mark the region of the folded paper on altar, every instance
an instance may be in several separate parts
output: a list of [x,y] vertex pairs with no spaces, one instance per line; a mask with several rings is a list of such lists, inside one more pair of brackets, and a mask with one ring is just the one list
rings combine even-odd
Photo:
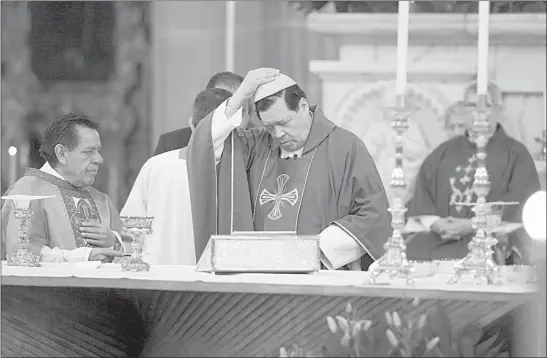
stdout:
[[197,271],[216,273],[305,273],[320,271],[320,259],[319,236],[305,235],[297,235],[292,232],[236,232],[231,235],[213,235],[209,242],[197,265]]

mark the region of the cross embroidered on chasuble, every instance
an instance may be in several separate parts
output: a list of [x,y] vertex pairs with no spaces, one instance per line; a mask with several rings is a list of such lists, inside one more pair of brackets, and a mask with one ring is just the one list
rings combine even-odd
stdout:
[[261,206],[267,203],[273,203],[270,213],[266,216],[272,220],[279,220],[282,216],[281,208],[287,203],[293,206],[298,202],[299,193],[297,189],[295,188],[287,193],[288,184],[290,177],[286,174],[282,174],[276,177],[276,186],[274,194],[270,193],[267,189],[263,189],[260,195],[259,200]]
[[459,214],[462,210],[464,206],[460,204],[468,204],[472,202],[475,194],[473,189],[474,175],[477,168],[477,161],[476,154],[474,154],[467,160],[467,164],[465,167],[461,165],[457,166],[455,170],[455,176],[450,178],[451,193],[450,200],[450,205],[454,207]]

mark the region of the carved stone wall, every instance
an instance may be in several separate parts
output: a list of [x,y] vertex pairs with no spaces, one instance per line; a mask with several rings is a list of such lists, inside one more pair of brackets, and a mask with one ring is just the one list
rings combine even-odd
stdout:
[[[6,76],[2,80],[2,125],[18,122],[18,126],[10,126],[12,132],[2,132],[3,144],[5,139],[9,141],[24,142],[25,125],[33,125],[22,120],[25,116],[34,111],[46,118],[49,123],[59,115],[72,111],[85,113],[100,123],[102,144],[105,163],[99,173],[95,186],[110,195],[117,206],[121,206],[128,193],[140,166],[148,158],[149,136],[149,99],[150,93],[149,78],[150,74],[149,63],[150,52],[149,33],[149,2],[115,2],[115,74],[108,82],[58,82],[41,85],[32,74],[28,57],[29,47],[27,36],[30,21],[27,2],[2,2],[2,16],[11,21],[2,21],[2,61],[6,63]],[[4,38],[8,39],[9,45],[5,47]],[[9,96],[4,95],[4,86]]]

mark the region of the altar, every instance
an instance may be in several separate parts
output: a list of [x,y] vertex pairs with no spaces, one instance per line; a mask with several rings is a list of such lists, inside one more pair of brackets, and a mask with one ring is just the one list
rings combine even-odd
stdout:
[[307,348],[315,348],[332,336],[326,321],[327,316],[342,315],[349,301],[360,319],[371,320],[371,329],[383,324],[386,311],[418,316],[429,311],[439,302],[444,308],[451,323],[450,329],[455,332],[473,324],[484,327],[532,301],[537,287],[521,280],[523,276],[518,271],[504,275],[508,281],[502,286],[479,286],[463,282],[456,284],[447,284],[452,271],[450,262],[437,262],[435,271],[417,266],[419,274],[413,287],[401,282],[378,281],[376,285],[368,285],[368,272],[322,271],[315,274],[248,274],[218,275],[196,272],[193,267],[173,266],[153,266],[150,272],[122,272],[117,264],[86,263],[46,264],[39,268],[2,266],[2,356],[191,356],[195,357],[230,356],[279,356],[279,349],[294,344]]

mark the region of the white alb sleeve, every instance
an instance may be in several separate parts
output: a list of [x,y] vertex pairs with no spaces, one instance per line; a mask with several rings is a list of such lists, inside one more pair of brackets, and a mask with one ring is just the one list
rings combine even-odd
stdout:
[[361,245],[362,244],[356,242],[356,240],[341,229],[335,225],[331,225],[320,233],[320,248],[322,253],[321,256],[322,263],[330,270],[335,270],[351,263],[354,267],[353,263],[358,261],[366,252]]
[[242,108],[239,108],[237,112],[231,117],[227,118],[225,114],[226,105],[228,100],[226,100],[214,111],[212,120],[211,133],[215,158],[215,164],[219,163],[221,158],[224,146],[224,142],[228,137],[232,131],[240,126],[242,122]]

